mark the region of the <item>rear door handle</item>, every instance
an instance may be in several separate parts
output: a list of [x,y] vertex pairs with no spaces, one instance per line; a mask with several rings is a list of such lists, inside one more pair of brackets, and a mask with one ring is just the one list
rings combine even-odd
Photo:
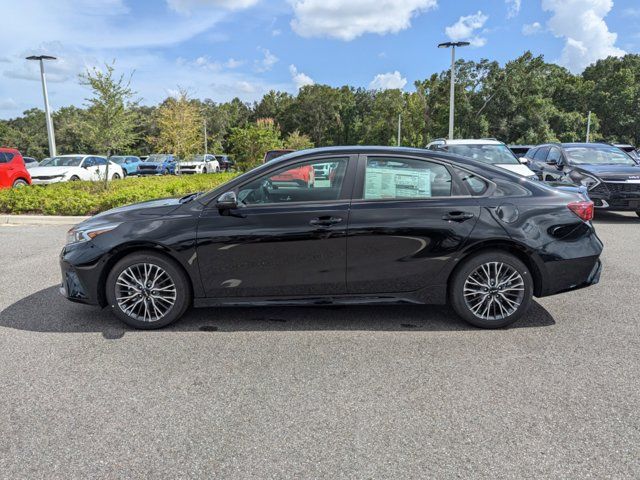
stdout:
[[474,214],[470,212],[454,211],[455,212],[450,212],[444,215],[442,219],[447,221],[462,222],[474,218]]
[[313,226],[331,226],[340,223],[343,219],[340,217],[323,216],[319,217],[310,220],[309,224]]

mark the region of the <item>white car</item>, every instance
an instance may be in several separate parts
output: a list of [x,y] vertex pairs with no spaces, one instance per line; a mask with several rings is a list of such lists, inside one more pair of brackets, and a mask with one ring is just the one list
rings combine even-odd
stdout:
[[108,162],[105,157],[88,155],[63,155],[50,158],[42,161],[39,166],[31,168],[29,171],[34,185],[45,185],[56,183],[69,181],[84,180],[95,181],[104,180],[107,174],[107,164],[109,165],[108,172],[109,180],[124,178],[124,174],[122,168],[114,162]]
[[539,177],[525,165],[513,153],[504,143],[494,139],[457,139],[453,140],[445,139],[437,139],[427,145],[426,149],[444,151],[466,157],[502,168],[520,175],[529,179],[535,180]]
[[212,173],[220,172],[221,168],[219,163],[215,156],[211,154],[207,154],[205,155],[193,155],[178,163],[177,171],[181,174]]

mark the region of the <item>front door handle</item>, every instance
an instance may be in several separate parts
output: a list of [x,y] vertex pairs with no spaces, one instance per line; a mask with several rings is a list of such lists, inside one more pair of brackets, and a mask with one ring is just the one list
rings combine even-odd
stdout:
[[310,220],[309,224],[313,226],[323,226],[321,227],[331,226],[339,223],[343,220],[341,217],[324,216],[318,217]]
[[462,222],[474,218],[474,214],[470,212],[454,211],[455,212],[450,212],[444,215],[442,219],[447,221]]

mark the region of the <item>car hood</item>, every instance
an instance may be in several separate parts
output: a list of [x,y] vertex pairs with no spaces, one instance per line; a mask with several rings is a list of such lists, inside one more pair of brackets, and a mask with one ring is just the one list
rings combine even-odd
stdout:
[[495,164],[495,166],[512,172],[518,174],[522,176],[527,177],[535,176],[535,173],[531,170],[524,164],[519,163],[517,164]]
[[596,176],[603,180],[619,181],[634,180],[640,180],[640,165],[611,165],[589,164],[581,164],[574,167],[579,171]]
[[29,170],[31,176],[46,176],[61,175],[69,171],[78,169],[81,167],[63,166],[47,166],[43,167],[39,166],[38,167],[34,167]]
[[88,219],[80,224],[82,226],[97,226],[111,223],[131,221],[141,219],[149,219],[150,217],[167,215],[176,209],[181,205],[179,198],[166,198],[138,203],[115,208],[98,214]]

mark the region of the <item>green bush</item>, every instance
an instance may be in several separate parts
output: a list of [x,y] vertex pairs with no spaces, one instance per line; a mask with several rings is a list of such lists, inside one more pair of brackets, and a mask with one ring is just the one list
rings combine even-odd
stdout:
[[0,190],[0,213],[9,214],[81,215],[92,215],[116,207],[133,203],[162,198],[183,196],[189,193],[210,190],[234,178],[237,173],[220,173],[183,176],[159,176],[135,178],[131,177],[121,180],[112,181],[106,190],[103,183],[78,181],[41,186],[34,186]]

